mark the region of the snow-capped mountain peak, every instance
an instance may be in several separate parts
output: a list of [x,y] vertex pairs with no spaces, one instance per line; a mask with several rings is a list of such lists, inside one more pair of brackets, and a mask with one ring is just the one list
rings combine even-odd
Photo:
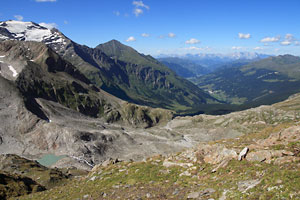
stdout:
[[65,41],[63,36],[58,31],[54,29],[50,29],[35,23],[31,22],[16,21],[10,20],[11,21],[0,22],[0,40],[15,40],[28,41],[32,41],[43,42],[47,44],[60,43],[65,44]]

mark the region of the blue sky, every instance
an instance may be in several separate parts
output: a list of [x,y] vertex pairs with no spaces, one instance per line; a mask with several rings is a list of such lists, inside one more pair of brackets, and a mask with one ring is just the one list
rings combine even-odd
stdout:
[[161,53],[168,54],[201,53],[227,53],[248,51],[278,55],[288,53],[300,56],[300,0],[171,0],[51,0],[1,0],[0,15],[1,21],[12,19],[27,21],[42,22],[54,25],[68,37],[76,42],[92,47],[112,39],[116,39],[127,45],[131,46],[141,52],[147,54],[156,55]]

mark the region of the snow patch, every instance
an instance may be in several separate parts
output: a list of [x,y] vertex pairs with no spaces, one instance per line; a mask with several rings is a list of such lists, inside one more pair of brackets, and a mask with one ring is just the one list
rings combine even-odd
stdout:
[[2,56],[0,56],[0,58],[4,58],[6,56],[4,55]]
[[1,35],[0,34],[0,39],[8,39],[8,37]]
[[18,75],[17,71],[13,68],[14,67],[10,65],[8,66],[10,70],[11,72],[12,70],[13,76],[14,77],[16,77]]

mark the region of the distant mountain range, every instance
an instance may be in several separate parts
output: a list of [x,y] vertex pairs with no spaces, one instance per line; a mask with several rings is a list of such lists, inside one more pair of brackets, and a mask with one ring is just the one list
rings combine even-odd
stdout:
[[221,60],[225,61],[242,60],[249,60],[262,59],[270,56],[271,55],[257,53],[255,52],[235,52],[233,53],[226,54],[214,53],[207,53],[189,54],[185,54],[181,55],[175,54],[161,54],[156,56],[156,58],[168,58],[166,57],[179,58],[193,60],[195,61],[200,60],[204,60],[208,59],[213,60]]
[[197,54],[174,55],[166,55],[162,54],[157,57],[158,59],[168,65],[168,63],[178,64],[192,72],[198,76],[201,75],[208,73],[206,72],[211,72],[217,69],[226,65],[235,65],[239,63],[247,63],[255,61],[269,57],[270,55],[254,53],[252,52],[237,52],[230,54],[203,54],[205,53]]
[[225,55],[219,54],[199,54],[193,55],[189,54],[176,57],[162,57],[158,59],[167,66],[175,71],[180,76],[187,78],[196,84],[201,88],[220,101],[230,104],[242,105],[244,108],[256,106],[263,104],[269,104],[284,100],[289,96],[300,91],[300,58],[292,55],[270,56],[264,54],[250,53],[244,52]]
[[204,67],[199,64],[198,64],[193,61],[186,59],[175,57],[167,57],[163,58],[158,58],[159,61],[171,69],[176,72],[176,74],[182,77],[186,78],[199,76],[210,73],[211,71],[208,67]]
[[42,42],[48,46],[78,69],[82,74],[86,76],[91,83],[113,95],[127,101],[148,106],[166,108],[177,111],[181,111],[188,110],[201,105],[212,103],[218,103],[218,101],[190,82],[178,76],[171,70],[153,58],[139,53],[130,47],[126,46],[115,40],[109,42],[98,46],[95,48],[91,48],[76,43],[65,36],[57,29],[49,29],[32,22],[7,21],[5,22],[0,22],[0,40],[8,40],[33,41]]
[[243,65],[218,69],[212,73],[193,79],[193,82],[197,84],[201,88],[207,91],[212,95],[219,99],[232,104],[250,104],[254,106],[257,105],[274,103],[285,99],[289,96],[300,91],[300,57],[288,55],[271,57]]

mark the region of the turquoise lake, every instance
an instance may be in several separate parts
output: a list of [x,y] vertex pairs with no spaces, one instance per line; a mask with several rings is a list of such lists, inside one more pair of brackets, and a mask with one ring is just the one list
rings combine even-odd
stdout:
[[45,166],[48,167],[54,164],[59,160],[67,156],[57,156],[53,154],[47,154],[45,155],[41,158],[37,160],[38,164],[39,162],[40,164]]

